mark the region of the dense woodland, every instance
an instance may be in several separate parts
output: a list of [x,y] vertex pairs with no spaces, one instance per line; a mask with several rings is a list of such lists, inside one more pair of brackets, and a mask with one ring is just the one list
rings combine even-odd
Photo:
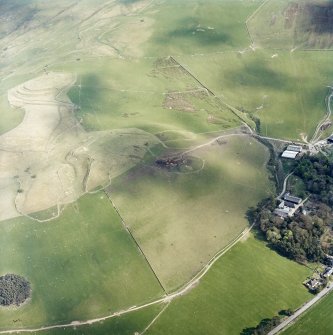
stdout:
[[302,179],[305,184],[306,190],[311,194],[313,198],[330,206],[333,206],[333,163],[327,158],[323,156],[304,156],[299,162],[294,172],[294,174],[298,176]]
[[331,206],[333,202],[333,164],[324,157],[309,157],[307,156],[302,158],[296,168],[295,174],[304,180],[309,197],[309,203],[311,205],[306,214],[298,213],[293,217],[284,219],[277,216],[273,213],[277,205],[276,199],[272,198],[266,199],[259,204],[256,209],[251,212],[252,218],[256,223],[258,228],[264,235],[270,246],[286,257],[300,262],[309,261],[313,262],[325,260],[325,254],[333,254],[333,248],[330,238],[324,238],[332,228],[333,222],[333,212]]
[[30,288],[30,283],[23,277],[18,275],[12,274],[7,274],[0,277],[0,306],[20,305],[29,298],[31,289]]

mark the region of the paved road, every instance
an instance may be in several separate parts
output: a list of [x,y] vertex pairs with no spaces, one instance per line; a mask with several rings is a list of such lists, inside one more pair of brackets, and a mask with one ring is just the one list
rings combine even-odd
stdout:
[[333,284],[331,283],[328,287],[324,289],[319,293],[311,300],[304,305],[299,309],[291,316],[284,321],[278,326],[268,333],[268,335],[273,335],[277,334],[294,321],[301,315],[317,302],[330,292],[333,290]]

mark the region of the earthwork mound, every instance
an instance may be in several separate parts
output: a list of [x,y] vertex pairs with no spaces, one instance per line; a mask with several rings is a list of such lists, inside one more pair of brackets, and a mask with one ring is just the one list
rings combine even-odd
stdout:
[[7,274],[0,277],[0,306],[9,306],[14,305],[18,306],[25,302],[30,296],[31,291],[30,284],[24,277],[14,274]]

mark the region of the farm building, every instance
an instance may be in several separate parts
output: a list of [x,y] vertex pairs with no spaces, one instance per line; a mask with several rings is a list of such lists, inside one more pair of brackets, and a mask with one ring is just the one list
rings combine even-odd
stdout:
[[306,284],[306,285],[310,290],[314,290],[321,285],[321,282],[316,279],[310,279]]
[[295,208],[296,204],[292,202],[288,201],[284,201],[284,205],[287,207],[291,208]]
[[290,210],[289,208],[285,208],[281,209],[282,208],[277,208],[274,210],[274,214],[275,214],[280,217],[283,218],[287,218],[289,215]]
[[294,196],[290,195],[290,193],[287,193],[283,196],[285,197],[283,197],[286,202],[290,202],[295,204],[297,205],[301,203],[302,201],[302,199]]
[[294,145],[288,145],[287,149],[285,150],[287,151],[291,151],[300,153],[301,151],[302,153],[302,146]]
[[330,277],[333,273],[333,267],[327,267],[324,272],[323,275],[326,279],[327,278]]
[[285,158],[291,159],[295,159],[299,153],[295,151],[290,151],[286,150],[282,153],[282,157]]

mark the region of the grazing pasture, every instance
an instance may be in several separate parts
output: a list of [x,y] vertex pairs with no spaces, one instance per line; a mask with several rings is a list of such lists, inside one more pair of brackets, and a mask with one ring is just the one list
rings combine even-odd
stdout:
[[251,236],[248,239],[238,244],[218,261],[201,281],[199,285],[195,287],[184,296],[173,301],[152,327],[148,330],[147,335],[173,334],[177,335],[198,334],[216,334],[218,328],[218,334],[239,335],[243,329],[255,326],[263,319],[277,315],[280,310],[289,308],[294,309],[312,297],[301,283],[312,272],[307,268],[280,256],[270,249],[261,241]]
[[275,49],[305,49],[309,50],[313,49],[322,50],[332,49],[333,43],[333,3],[329,0],[299,0],[295,1],[285,0],[277,1],[266,1],[255,14],[251,16],[247,23],[250,35],[255,44],[266,48]]
[[[158,165],[152,160],[133,169],[113,181],[108,191],[116,206],[141,247],[165,288],[170,291],[180,286],[196,274],[216,252],[225,246],[247,226],[246,212],[250,206],[254,206],[259,200],[276,191],[270,181],[265,165],[269,156],[268,150],[254,139],[243,134],[219,139],[217,143],[208,139],[209,144],[186,154],[195,157],[201,162],[200,168],[194,169],[190,166],[181,173],[172,171]],[[172,157],[172,152],[164,155]]]
[[[81,73],[78,77],[76,84],[69,92],[69,98],[79,107],[75,114],[81,121],[86,130],[99,130],[136,127],[154,133],[167,130],[190,131],[196,133],[221,130],[239,125],[241,120],[229,109],[214,98],[192,77],[178,64],[167,58],[153,60],[140,60],[135,63],[124,60],[109,61],[106,66],[104,60],[95,64],[96,71],[92,74],[88,72],[92,65],[87,62],[84,69],[78,68]],[[60,69],[66,72],[66,67]]]
[[266,50],[246,51],[238,51],[217,55],[190,57],[184,56],[177,58],[179,62],[187,65],[198,78],[225,102],[246,113],[250,116],[260,120],[259,132],[263,135],[277,138],[297,140],[311,139],[317,125],[325,115],[327,109],[325,99],[329,92],[327,86],[331,85],[333,74],[333,61],[330,53],[310,52],[290,52]]
[[139,311],[132,312],[128,314],[103,321],[89,325],[79,326],[81,327],[75,327],[61,328],[38,332],[38,334],[45,335],[92,335],[90,334],[99,335],[126,335],[141,334],[144,330],[153,320],[160,312],[164,306],[162,305],[154,305]]
[[[145,309],[82,327],[74,322],[102,317],[156,300],[184,285],[205,266],[210,259],[249,226],[247,211],[264,198],[277,193],[267,166],[269,150],[254,138],[244,123],[262,135],[289,140],[309,141],[326,112],[325,100],[333,79],[333,57],[327,50],[332,49],[332,3],[325,0],[300,1],[224,0],[93,0],[69,1],[13,0],[1,3],[0,60],[0,252],[1,276],[9,272],[27,278],[31,286],[31,296],[20,308],[0,308],[0,330],[33,328],[74,323],[74,327],[40,332],[50,334],[216,334],[217,329],[224,334],[236,334],[283,309],[295,308],[311,297],[301,284],[309,274],[309,269],[281,257],[252,236],[236,245],[213,266],[196,286],[170,303],[160,316],[145,330],[165,306],[158,304]],[[328,316],[323,324],[324,331],[332,324]],[[302,193],[302,186],[294,180],[293,187]]]
[[12,273],[24,276],[31,284],[31,299],[19,308],[0,309],[0,329],[35,327],[87,319],[105,315],[158,297],[162,294],[162,290],[152,272],[131,238],[126,232],[105,193],[100,192],[93,195],[86,195],[67,207],[59,219],[41,223],[23,217],[1,222],[0,229],[0,250],[1,274]]
[[185,1],[169,0],[162,3],[157,11],[147,11],[146,16],[154,20],[153,28],[153,32],[150,38],[145,41],[142,46],[147,56],[159,56],[189,54],[205,54],[214,53],[225,50],[229,50],[240,47],[246,47],[250,44],[245,22],[248,16],[258,7],[261,2],[257,0],[246,2],[238,0],[216,1],[218,0],[198,1]]
[[332,312],[333,306],[333,294],[331,293],[316,304],[302,316],[292,325],[288,328],[281,334],[286,335],[301,335],[324,334],[331,334],[333,327],[333,316]]

